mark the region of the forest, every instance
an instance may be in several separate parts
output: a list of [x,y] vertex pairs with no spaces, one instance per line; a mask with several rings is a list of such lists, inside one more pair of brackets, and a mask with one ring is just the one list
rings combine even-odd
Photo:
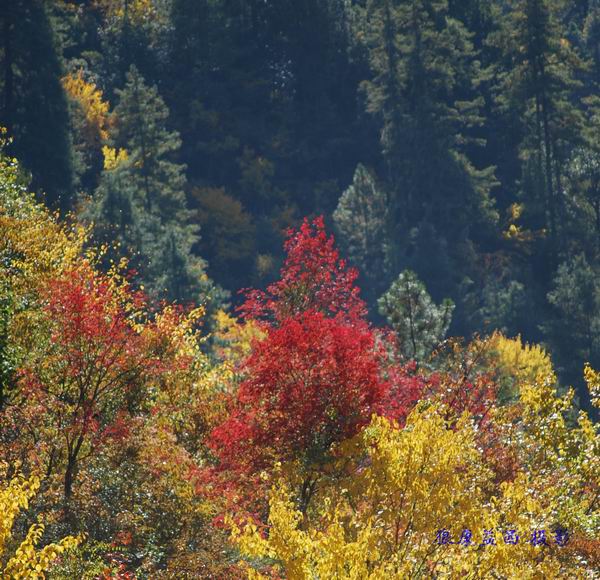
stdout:
[[600,579],[600,0],[0,0],[0,579],[202,579],[379,580],[425,578]]

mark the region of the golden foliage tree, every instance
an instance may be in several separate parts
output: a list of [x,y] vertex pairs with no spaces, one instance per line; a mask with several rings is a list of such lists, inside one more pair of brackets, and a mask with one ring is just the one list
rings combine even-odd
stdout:
[[107,140],[109,136],[108,130],[109,120],[109,103],[103,99],[103,93],[94,83],[86,81],[83,76],[83,72],[80,70],[75,73],[68,74],[61,80],[66,93],[80,106],[85,117],[86,123],[84,135],[89,146],[97,148],[99,143]]
[[[24,540],[19,544],[11,555],[8,551],[12,544],[12,531],[14,522],[21,512],[27,509],[30,501],[36,494],[40,485],[39,479],[35,477],[25,478],[18,473],[5,484],[0,484],[0,577],[15,580],[37,580],[46,578],[45,573],[56,559],[63,553],[78,546],[84,537],[77,537],[69,536],[56,543],[49,544],[39,550],[35,549],[41,539],[44,529],[44,525],[40,523],[32,524]],[[2,468],[6,476],[6,464]]]
[[[465,412],[458,421],[450,420],[442,404],[423,402],[411,413],[403,429],[381,417],[374,417],[370,425],[354,438],[341,444],[337,453],[342,475],[323,479],[311,512],[303,516],[294,493],[295,466],[283,466],[272,492],[268,528],[263,534],[255,524],[234,528],[234,538],[247,557],[273,563],[275,575],[282,572],[290,579],[327,578],[361,579],[453,577],[556,578],[592,578],[597,559],[600,508],[597,504],[600,478],[600,437],[597,429],[582,411],[574,428],[569,427],[565,416],[571,407],[572,391],[560,398],[555,392],[555,379],[552,373],[519,381],[519,401],[512,407],[494,409],[492,420],[500,436],[497,445],[513,447],[520,465],[511,481],[495,482],[476,422]],[[250,579],[270,577],[263,567],[246,565]],[[595,390],[600,383],[597,373],[587,368],[586,377]]]

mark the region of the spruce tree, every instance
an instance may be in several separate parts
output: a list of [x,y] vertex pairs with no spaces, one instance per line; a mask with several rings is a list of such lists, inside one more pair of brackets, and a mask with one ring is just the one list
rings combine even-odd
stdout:
[[569,233],[569,237],[576,240],[586,248],[595,259],[600,259],[600,143],[594,135],[584,146],[576,148],[571,154],[568,169],[568,199],[571,210],[573,225]]
[[565,383],[577,385],[581,404],[584,409],[592,410],[589,393],[581,379],[582,368],[586,362],[597,368],[600,363],[600,287],[597,270],[589,264],[584,253],[571,258],[560,265],[555,276],[552,290],[547,294],[548,301],[552,307],[552,311],[542,326],[542,330],[557,356],[557,361]]
[[593,64],[591,71],[592,81],[596,87],[600,85],[600,0],[589,0],[587,14],[584,22],[583,35],[584,47]]
[[409,270],[404,270],[399,276],[384,295],[378,301],[380,314],[384,316],[398,337],[401,352],[406,359],[414,360],[421,362],[426,359],[445,336],[451,321],[454,305],[451,300],[445,299],[439,306],[433,302],[426,289],[415,273]]
[[[363,83],[368,109],[379,122],[381,146],[383,155],[390,200],[390,234],[389,273],[391,278],[406,268],[414,269],[437,299],[447,296],[459,297],[461,284],[467,276],[479,249],[473,240],[475,232],[487,231],[490,238],[495,235],[498,217],[490,191],[496,184],[493,166],[476,166],[470,159],[484,142],[480,131],[483,100],[477,91],[482,77],[477,52],[472,43],[472,35],[462,22],[451,16],[447,0],[368,0],[360,33],[368,53],[372,77]],[[458,309],[459,329],[470,332],[463,311]]]
[[530,225],[547,230],[550,256],[555,264],[558,257],[561,232],[560,224],[565,218],[563,198],[565,170],[570,148],[581,139],[582,114],[575,98],[579,83],[576,75],[583,69],[583,63],[564,33],[564,24],[561,20],[562,1],[558,0],[511,0],[501,20],[501,29],[490,37],[490,42],[501,50],[502,56],[496,71],[495,95],[497,104],[508,125],[518,124],[522,135],[519,154],[523,162],[521,186]]
[[[277,67],[272,59],[277,49],[277,37],[266,38],[266,12],[273,11],[273,4],[268,2],[240,2],[233,0],[173,0],[171,11],[172,28],[169,49],[169,65],[166,97],[175,114],[174,123],[185,141],[181,157],[189,164],[190,178],[219,186],[232,184],[239,174],[238,161],[245,146],[260,147],[271,137],[273,118],[279,118],[278,91],[273,90]],[[200,156],[203,163],[195,163]]]
[[181,143],[178,134],[167,129],[168,111],[156,88],[147,86],[138,71],[133,66],[128,73],[125,88],[118,91],[119,102],[114,112],[114,129],[112,143],[115,149],[127,151],[127,157],[120,160],[116,167],[105,169],[90,211],[98,236],[108,241],[116,239],[121,245],[120,253],[132,257],[132,264],[138,271],[148,293],[155,299],[166,298],[183,302],[200,300],[213,290],[204,273],[205,263],[190,251],[197,240],[197,228],[190,223],[191,213],[188,209],[184,189],[186,183],[183,165],[175,161]]
[[389,225],[388,196],[371,172],[364,165],[360,164],[356,167],[352,183],[341,195],[333,217],[339,240],[346,254],[365,279],[366,283],[363,288],[370,303],[384,290],[381,286],[386,284],[387,254],[389,250]]
[[379,118],[381,123],[381,142],[392,190],[392,206],[399,232],[424,221],[428,221],[450,238],[460,236],[468,224],[485,222],[495,217],[488,193],[494,182],[492,168],[477,169],[469,160],[466,147],[476,141],[471,129],[481,123],[479,112],[481,101],[473,94],[480,75],[471,36],[463,24],[449,15],[447,0],[412,0],[400,3],[389,0],[369,0],[366,10],[364,32],[374,78],[364,83],[368,101],[368,110]]
[[47,202],[52,208],[65,210],[69,209],[74,186],[72,151],[68,107],[68,103],[60,81],[63,71],[56,44],[55,34],[47,10],[47,3],[41,0],[13,0],[3,3],[0,12],[0,88],[2,120],[1,124],[7,127],[14,140],[12,149],[32,175],[31,187],[36,191],[45,193]]

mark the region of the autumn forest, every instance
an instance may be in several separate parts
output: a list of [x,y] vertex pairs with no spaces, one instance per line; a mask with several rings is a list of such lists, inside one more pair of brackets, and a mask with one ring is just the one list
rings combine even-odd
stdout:
[[78,580],[211,579],[215,580],[594,579],[600,576],[600,0],[0,0],[0,579]]

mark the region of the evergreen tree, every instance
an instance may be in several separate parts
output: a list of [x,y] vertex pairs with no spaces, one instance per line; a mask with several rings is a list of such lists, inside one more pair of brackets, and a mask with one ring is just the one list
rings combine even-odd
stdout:
[[[349,178],[364,147],[365,126],[357,122],[361,106],[355,95],[360,76],[352,55],[348,4],[340,0],[317,0],[272,2],[221,0],[216,1],[174,0],[172,11],[173,32],[170,47],[169,83],[165,94],[183,139],[183,158],[190,166],[190,179],[205,186],[224,187],[228,195],[236,196],[255,215],[273,212],[276,206],[296,204],[303,213],[334,210],[340,182]],[[252,176],[259,174],[263,177],[260,190]],[[192,164],[200,156],[204,162]]]
[[128,74],[125,89],[118,91],[119,102],[114,112],[114,127],[113,144],[115,149],[127,151],[126,158],[120,160],[115,168],[105,168],[91,211],[98,235],[106,240],[117,239],[121,244],[120,252],[133,257],[133,264],[139,272],[149,294],[155,298],[166,298],[183,302],[198,300],[212,290],[204,273],[205,263],[190,252],[197,239],[197,228],[191,224],[184,191],[185,183],[184,166],[177,163],[175,157],[180,145],[178,133],[167,130],[168,111],[155,87],[147,87],[138,71],[133,66]]
[[493,184],[493,168],[476,169],[467,157],[465,145],[474,143],[473,127],[481,123],[479,112],[481,101],[474,94],[480,75],[471,36],[462,23],[449,16],[447,0],[414,0],[398,3],[388,0],[371,0],[366,4],[365,33],[374,78],[364,83],[368,99],[368,110],[381,119],[381,142],[392,190],[392,206],[398,229],[397,238],[401,239],[400,231],[427,221],[452,240],[462,236],[471,224],[487,222],[495,217],[488,193]]
[[584,122],[582,127],[578,127],[578,144],[571,152],[568,160],[567,173],[567,188],[571,226],[567,233],[568,238],[578,242],[580,250],[584,248],[589,258],[594,257],[594,261],[600,258],[600,103],[598,92],[600,86],[600,2],[594,0],[589,3],[582,34],[582,45],[590,64],[584,74],[585,88],[581,92],[587,95],[581,99],[584,106]]
[[573,227],[568,232],[570,238],[577,241],[597,259],[600,257],[600,149],[591,142],[588,146],[578,147],[572,152],[568,167],[568,199],[572,216]]
[[283,82],[285,101],[288,105],[283,120],[286,130],[284,135],[298,145],[287,152],[279,162],[285,165],[285,189],[293,191],[295,200],[303,212],[333,211],[337,200],[337,181],[351,178],[351,172],[359,158],[364,158],[367,143],[372,142],[362,124],[358,122],[358,104],[356,93],[361,77],[361,61],[352,51],[350,4],[342,0],[283,0],[275,3],[274,32],[279,32],[281,48],[279,84]]
[[182,159],[190,165],[190,179],[213,185],[227,187],[236,182],[239,174],[238,159],[246,146],[254,150],[267,148],[266,144],[275,130],[274,121],[281,122],[280,87],[275,90],[279,67],[275,56],[279,43],[276,35],[268,37],[266,23],[273,3],[252,1],[240,2],[233,0],[174,0],[171,11],[172,31],[170,35],[168,81],[166,96],[171,107],[175,112],[174,121],[183,138]]
[[542,327],[547,339],[554,349],[566,383],[577,385],[582,408],[591,410],[590,395],[581,380],[581,371],[585,363],[597,366],[600,362],[600,286],[597,272],[588,262],[584,254],[580,254],[561,264],[558,269],[552,289],[548,294],[548,300],[553,308],[553,313]]
[[422,361],[428,357],[436,346],[442,341],[450,325],[454,305],[451,300],[445,299],[440,305],[436,305],[431,299],[424,285],[412,271],[404,270],[389,289],[378,301],[380,313],[384,316],[397,335],[401,351],[405,358],[418,361]]
[[597,0],[590,0],[588,3],[588,8],[586,17],[584,23],[583,35],[584,45],[588,56],[592,59],[593,66],[591,71],[592,75],[592,81],[596,86],[600,85],[600,2]]
[[12,0],[3,2],[0,11],[0,67],[2,71],[0,78],[2,125],[6,126],[14,137],[14,151],[32,175],[31,187],[38,192],[45,191],[47,203],[54,208],[68,209],[73,191],[74,178],[73,174],[68,103],[60,82],[63,72],[56,46],[56,40],[47,11],[46,1],[40,0]]
[[357,267],[367,283],[363,286],[370,303],[382,292],[381,286],[386,284],[386,265],[389,248],[388,223],[389,219],[387,194],[376,181],[371,172],[364,165],[360,164],[356,167],[352,184],[344,191],[339,200],[337,208],[333,214],[333,218],[340,242],[351,262]]
[[530,223],[537,228],[545,228],[548,233],[550,255],[555,262],[558,257],[560,236],[560,224],[565,217],[563,200],[565,167],[571,145],[579,141],[582,122],[581,111],[574,98],[578,86],[577,73],[583,68],[583,63],[564,34],[564,24],[561,20],[562,1],[558,0],[512,0],[501,20],[501,29],[489,41],[500,48],[503,56],[497,69],[496,102],[506,116],[506,123],[512,125],[515,121],[520,125],[521,138],[519,155],[523,161],[521,184]]
[[[480,128],[483,100],[478,89],[483,77],[470,33],[462,22],[451,16],[447,0],[412,0],[398,3],[391,0],[370,0],[366,3],[361,34],[368,51],[372,77],[362,84],[367,98],[367,109],[379,120],[381,141],[390,198],[390,228],[389,277],[407,268],[414,269],[437,299],[447,296],[459,298],[462,284],[467,276],[474,279],[472,267],[479,250],[478,244],[494,238],[498,217],[490,191],[496,183],[492,166],[476,167],[470,157],[484,142]],[[460,308],[457,312],[457,327],[469,333],[466,313]]]
[[166,39],[170,28],[169,15],[171,0],[99,0],[95,3],[97,8],[95,21],[100,43],[102,74],[111,90],[108,94],[112,99],[114,89],[124,85],[129,68],[134,65],[148,81],[158,81],[158,71],[162,70],[160,65],[164,59]]

